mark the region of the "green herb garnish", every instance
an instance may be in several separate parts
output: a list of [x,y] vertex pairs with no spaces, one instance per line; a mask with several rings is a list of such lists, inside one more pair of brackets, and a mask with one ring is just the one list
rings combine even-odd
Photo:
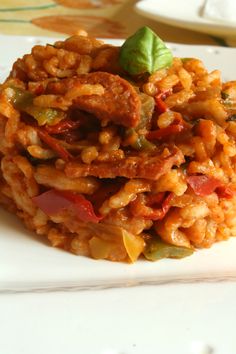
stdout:
[[171,66],[173,58],[171,51],[166,46],[164,42],[149,28],[145,26],[141,28],[133,35],[126,40],[120,49],[119,62],[122,68],[130,74],[133,75],[138,75],[146,73],[152,74],[154,72],[161,69]]

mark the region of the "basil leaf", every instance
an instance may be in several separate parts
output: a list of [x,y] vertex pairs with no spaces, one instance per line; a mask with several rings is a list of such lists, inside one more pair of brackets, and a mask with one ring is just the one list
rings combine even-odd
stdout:
[[173,57],[171,52],[160,38],[149,28],[145,26],[141,28],[132,36],[127,39],[122,46],[120,50],[119,58],[119,62],[122,68],[130,74],[133,75],[137,75],[147,73],[151,74],[156,71],[163,68],[168,67],[172,64]]

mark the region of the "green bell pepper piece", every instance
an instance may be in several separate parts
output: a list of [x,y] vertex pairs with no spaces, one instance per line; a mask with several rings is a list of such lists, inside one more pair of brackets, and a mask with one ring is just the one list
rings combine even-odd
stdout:
[[144,255],[146,259],[153,261],[159,260],[165,258],[178,258],[178,259],[186,257],[192,255],[194,251],[192,248],[181,247],[166,243],[158,237],[152,239],[148,241],[146,247],[144,251]]

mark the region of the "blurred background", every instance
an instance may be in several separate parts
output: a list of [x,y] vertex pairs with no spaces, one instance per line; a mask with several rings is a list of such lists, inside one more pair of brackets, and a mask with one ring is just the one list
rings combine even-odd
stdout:
[[[133,9],[138,1],[132,0],[33,0],[1,0],[0,5],[0,33],[13,35],[54,36],[66,36],[71,35],[82,29],[86,30],[90,35],[102,38],[124,38],[128,36],[141,26],[147,25],[153,29],[163,40],[171,42],[193,44],[231,45],[221,38],[218,38],[199,32],[172,26],[143,16]],[[159,1],[156,0],[157,10]]]

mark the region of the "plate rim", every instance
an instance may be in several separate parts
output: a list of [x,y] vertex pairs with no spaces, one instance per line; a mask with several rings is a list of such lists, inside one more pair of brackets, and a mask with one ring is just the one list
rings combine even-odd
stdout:
[[135,4],[134,8],[137,13],[141,15],[145,16],[149,18],[172,26],[179,27],[184,29],[188,29],[201,32],[202,33],[207,33],[212,35],[216,34],[224,36],[227,36],[227,38],[236,38],[236,33],[234,34],[232,33],[232,29],[236,29],[236,24],[234,25],[229,24],[219,21],[215,21],[200,17],[199,15],[195,18],[199,18],[199,20],[191,21],[187,19],[186,20],[175,17],[163,15],[156,13],[156,11],[153,12],[146,7],[149,3],[151,7],[154,1],[152,0],[140,0]]

